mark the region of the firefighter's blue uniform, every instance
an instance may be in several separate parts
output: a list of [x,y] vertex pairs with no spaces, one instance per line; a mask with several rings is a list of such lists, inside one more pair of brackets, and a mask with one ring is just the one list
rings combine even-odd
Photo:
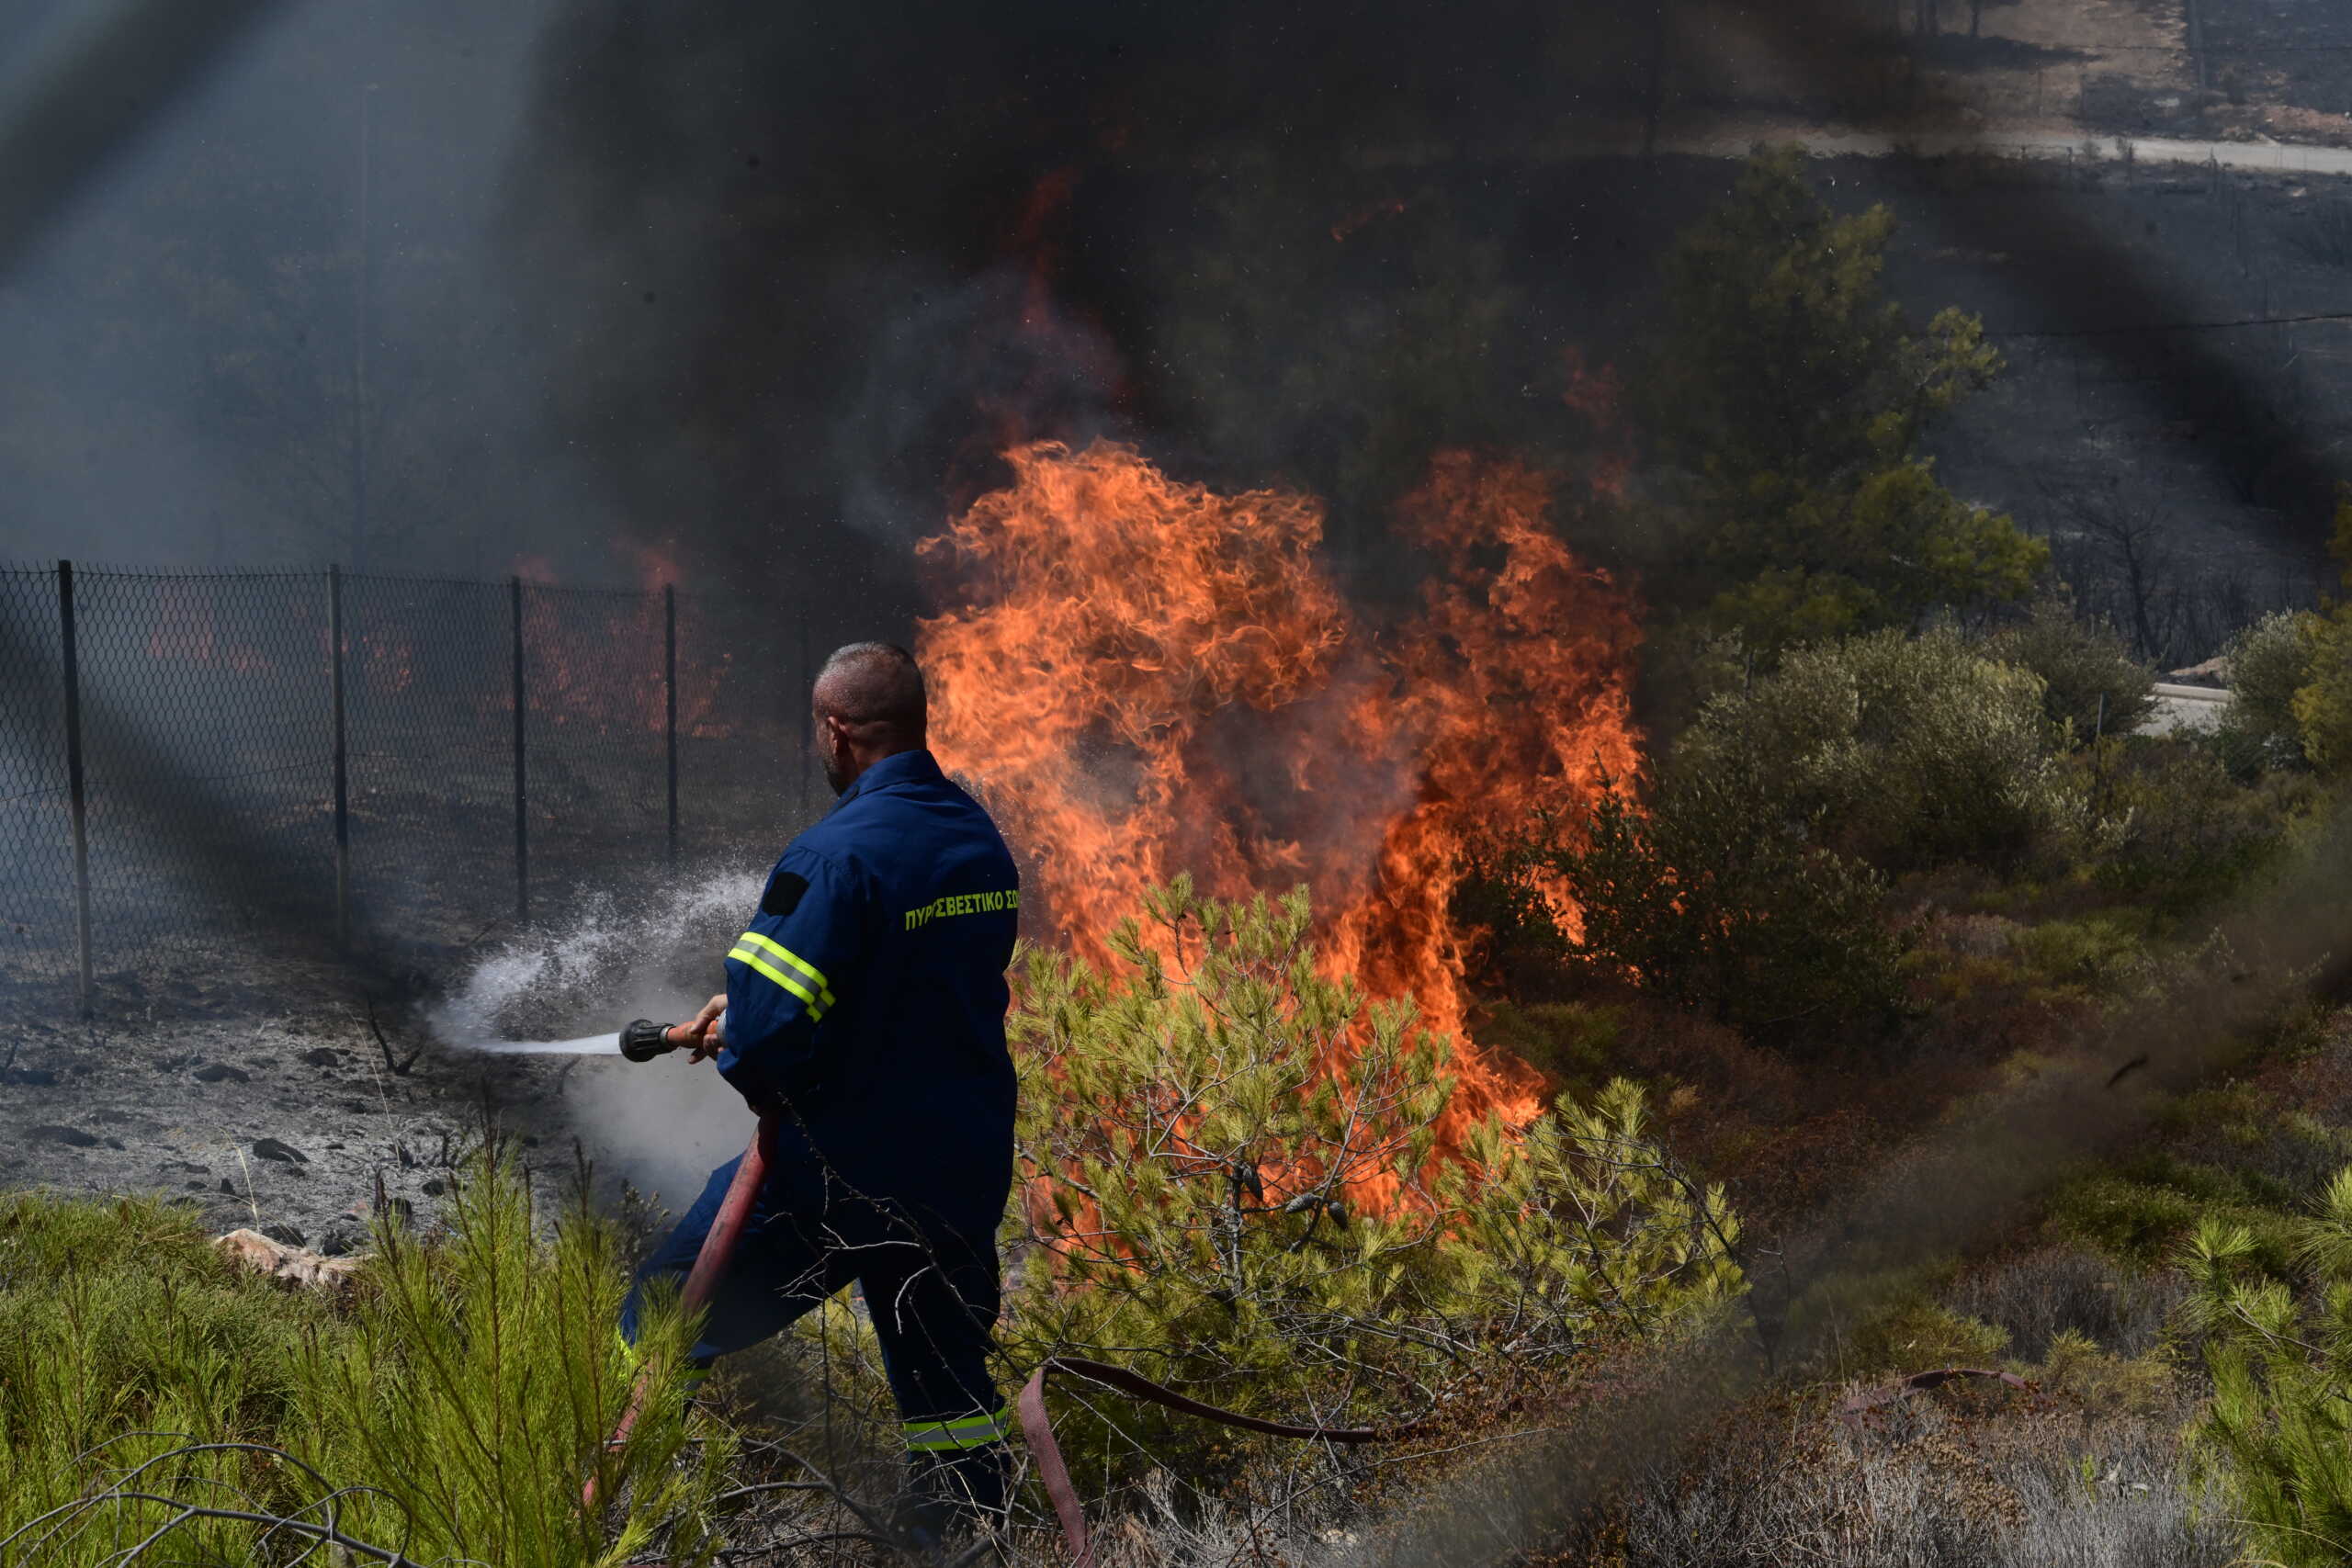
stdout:
[[[1012,1185],[1015,1078],[1003,1032],[1020,893],[1014,863],[989,815],[920,750],[890,755],[866,769],[823,819],[792,841],[771,874],[758,912],[727,957],[726,1043],[718,1068],[757,1108],[782,1107],[771,1174],[708,1312],[697,1359],[735,1351],[779,1331],[854,1280],[861,1281],[910,1450],[921,1466],[948,1472],[984,1506],[1001,1502],[1009,1417],[986,1365],[1000,1292],[995,1235]],[[684,1277],[740,1161],[720,1169],[639,1278]],[[622,1331],[633,1337],[636,1297],[632,1292]]]

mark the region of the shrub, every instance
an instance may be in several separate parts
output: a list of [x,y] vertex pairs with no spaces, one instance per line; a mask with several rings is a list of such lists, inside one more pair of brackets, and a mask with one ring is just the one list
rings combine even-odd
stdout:
[[1724,770],[1673,769],[1645,814],[1612,784],[1594,807],[1581,846],[1553,846],[1544,862],[1562,881],[1581,914],[1581,932],[1569,951],[1571,962],[1613,983],[1630,986],[1772,1043],[1826,1038],[1888,1020],[1901,1005],[1904,940],[1881,917],[1884,883],[1866,864],[1809,844],[1790,824],[1756,821],[1753,798]]
[[2324,617],[2312,615],[2303,624],[2307,681],[2294,694],[2290,707],[2306,759],[2316,768],[2328,774],[2352,773],[2352,605],[2341,605]]
[[[1537,1375],[1601,1338],[1659,1332],[1734,1295],[1740,1280],[1727,1250],[1736,1232],[1720,1192],[1684,1177],[1648,1134],[1640,1090],[1614,1081],[1586,1105],[1566,1098],[1521,1130],[1458,1113],[1453,1104],[1469,1064],[1450,1043],[1414,1030],[1408,1004],[1368,1005],[1351,984],[1319,972],[1304,890],[1278,903],[1203,901],[1183,880],[1148,897],[1148,927],[1130,920],[1112,939],[1125,973],[1114,976],[1055,951],[1029,953],[1012,1027],[1024,1083],[1019,1147],[1026,1197],[1018,1292],[1001,1340],[1023,1364],[1058,1351],[1110,1355],[1202,1399],[1263,1415],[1356,1424],[1386,1422],[1426,1410],[1448,1386]],[[1200,1424],[1119,1406],[1116,1427],[1073,1416],[1066,1438],[1096,1466],[1133,1474],[1139,1460],[1215,1468]],[[1216,1433],[1228,1463],[1252,1451]]]
[[2096,885],[2165,916],[2184,914],[2212,904],[2273,863],[2289,840],[2295,821],[2312,803],[2312,784],[2307,777],[2255,777],[2248,784],[2233,778],[2223,748],[2174,739],[2133,739],[2103,749],[2100,757],[2070,759],[2077,787],[2087,793],[2099,822],[2090,837],[2086,864]]
[[2324,614],[2307,616],[2301,624],[2305,681],[2292,694],[2290,707],[2305,756],[2315,767],[2331,773],[2352,773],[2352,483],[2340,487],[2331,550],[2342,568],[2345,600],[2326,605]]
[[2260,618],[2239,632],[2224,651],[2233,697],[2220,721],[2225,746],[2233,743],[2261,767],[2290,767],[2305,763],[2302,732],[2294,707],[2297,692],[2307,682],[2311,656],[2307,623],[2315,618],[2303,612],[2279,611]]
[[2301,1252],[2321,1288],[2307,1303],[2283,1280],[2257,1267],[2257,1240],[2247,1226],[2213,1215],[2201,1224],[2182,1255],[2194,1286],[2190,1307],[2204,1332],[2215,1393],[2197,1430],[2208,1458],[2235,1492],[2256,1556],[2293,1568],[2341,1563],[2352,1555],[2352,1167],[2331,1182],[2315,1217],[2298,1225]]
[[1895,873],[1961,861],[2001,866],[2016,863],[2043,831],[2078,815],[2080,806],[2052,762],[2059,737],[2043,714],[2043,683],[2036,674],[1984,659],[1954,634],[1939,631],[1913,638],[1890,631],[1793,651],[1775,674],[1711,702],[1679,744],[1672,762],[1677,772],[1713,776],[1720,795],[1750,800],[1747,819],[1801,832],[1811,841]]
[[2176,1275],[2127,1269],[2095,1253],[2079,1247],[2047,1247],[1984,1267],[1961,1278],[1948,1294],[1954,1310],[2004,1330],[2014,1355],[2030,1363],[2043,1360],[2062,1336],[2073,1335],[2123,1356],[2139,1356],[2153,1348],[2180,1293]]
[[[22,1192],[0,1200],[0,1558],[54,1566],[121,1562],[127,1545],[163,1530],[171,1561],[226,1563],[293,1560],[300,1532],[229,1518],[175,1517],[183,1503],[335,1524],[348,1536],[424,1562],[467,1560],[551,1568],[625,1561],[660,1544],[676,1562],[707,1562],[717,1546],[710,1517],[729,1445],[717,1430],[690,1456],[677,1380],[666,1380],[623,1451],[604,1449],[629,1389],[611,1325],[625,1281],[608,1230],[582,1213],[566,1218],[548,1243],[534,1241],[527,1193],[512,1171],[487,1167],[458,1189],[448,1235],[423,1241],[386,1228],[346,1302],[298,1292],[238,1270],[209,1245],[189,1212],[139,1199],[107,1204]],[[674,1365],[686,1340],[676,1313],[647,1324],[646,1353]],[[594,1473],[612,1506],[599,1515],[580,1508],[582,1482]],[[282,1452],[198,1450],[208,1442],[259,1445]],[[115,1488],[177,1502],[137,1501]]]
[[2096,734],[2121,734],[2133,728],[2154,707],[2154,671],[2132,658],[2128,645],[2105,624],[2086,625],[2058,601],[2038,602],[2024,621],[1996,632],[1984,644],[1986,655],[2000,663],[2030,671],[2043,681],[2043,713],[2053,725],[2064,727],[2076,747],[2089,743]]
[[2098,997],[2118,996],[2154,978],[2154,965],[2144,941],[2130,921],[2112,915],[2093,915],[2079,920],[2052,920],[2017,928],[2008,940],[2030,982],[2042,987]]

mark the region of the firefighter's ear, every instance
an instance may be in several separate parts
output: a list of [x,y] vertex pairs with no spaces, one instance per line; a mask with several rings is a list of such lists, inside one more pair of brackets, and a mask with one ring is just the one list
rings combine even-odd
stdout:
[[761,902],[762,912],[772,917],[781,918],[791,914],[800,901],[808,886],[806,879],[795,873],[780,872],[770,881]]

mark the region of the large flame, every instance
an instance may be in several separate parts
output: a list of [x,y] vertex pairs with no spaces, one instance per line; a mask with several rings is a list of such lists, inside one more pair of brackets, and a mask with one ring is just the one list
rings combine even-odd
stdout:
[[[920,626],[920,654],[931,677],[933,745],[950,766],[977,779],[1035,867],[1033,907],[1054,936],[1099,962],[1112,925],[1136,909],[1142,888],[1182,871],[1219,897],[1309,885],[1321,922],[1325,961],[1377,997],[1414,997],[1428,1027],[1453,1037],[1460,1085],[1444,1133],[1494,1109],[1522,1122],[1538,1109],[1529,1075],[1481,1054],[1468,1037],[1470,932],[1455,921],[1453,899],[1480,841],[1588,800],[1603,774],[1630,775],[1640,764],[1626,689],[1637,626],[1626,595],[1600,572],[1578,564],[1547,523],[1548,481],[1528,467],[1449,453],[1404,507],[1403,523],[1433,570],[1418,616],[1384,635],[1362,624],[1317,560],[1324,512],[1312,497],[1272,490],[1228,495],[1170,479],[1127,447],[1102,442],[1077,452],[1049,441],[1012,450],[1012,483],[983,496],[922,549],[956,573],[963,604]],[[1554,891],[1555,914],[1572,926],[1577,913]]]

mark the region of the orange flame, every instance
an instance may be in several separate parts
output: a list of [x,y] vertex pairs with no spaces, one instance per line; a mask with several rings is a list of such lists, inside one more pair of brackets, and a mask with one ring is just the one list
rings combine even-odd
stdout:
[[[1409,538],[1439,566],[1418,618],[1383,637],[1361,625],[1316,558],[1324,510],[1311,496],[1270,490],[1226,495],[1170,479],[1127,447],[1035,443],[1009,452],[1012,484],[983,496],[921,549],[956,571],[965,604],[920,626],[919,651],[932,680],[933,742],[949,766],[978,779],[1035,866],[1028,906],[1076,953],[1102,963],[1111,926],[1137,908],[1139,891],[1182,870],[1219,897],[1307,883],[1317,903],[1325,963],[1378,997],[1415,997],[1428,1028],[1453,1037],[1460,1087],[1441,1133],[1447,1144],[1490,1109],[1522,1122],[1538,1110],[1532,1074],[1482,1054],[1470,1040],[1467,965],[1476,932],[1460,928],[1451,906],[1478,842],[1590,797],[1601,774],[1632,775],[1640,763],[1625,685],[1638,633],[1629,598],[1601,572],[1580,566],[1547,524],[1548,480],[1526,466],[1448,453],[1403,510]],[[1573,925],[1575,911],[1555,892],[1555,913]]]

